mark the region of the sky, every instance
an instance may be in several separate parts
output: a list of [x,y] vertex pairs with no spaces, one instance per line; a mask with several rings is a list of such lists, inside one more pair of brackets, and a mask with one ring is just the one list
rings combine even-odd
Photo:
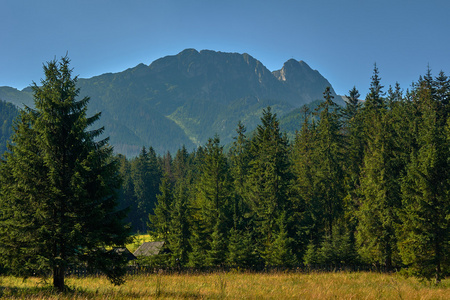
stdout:
[[369,89],[375,63],[378,67],[385,90],[397,82],[405,90],[430,68],[434,76],[442,70],[450,76],[450,1],[446,0],[299,0],[295,1],[287,0],[110,0],[0,0],[0,85],[22,89],[43,78],[43,64],[54,59],[59,59],[67,54],[70,59],[74,74],[83,79],[110,72],[119,72],[142,63],[149,65],[154,60],[169,55],[175,55],[186,48],[203,49],[225,52],[248,53],[272,71],[281,69],[288,59],[302,60],[319,72],[330,82],[337,94],[344,95],[355,86],[364,98]]

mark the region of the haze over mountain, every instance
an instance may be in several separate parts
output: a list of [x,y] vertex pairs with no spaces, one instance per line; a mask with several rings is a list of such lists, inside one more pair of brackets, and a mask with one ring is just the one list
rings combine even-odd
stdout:
[[[80,97],[87,96],[91,98],[89,105],[89,113],[101,111],[102,115],[98,125],[105,125],[105,135],[110,136],[110,143],[115,147],[115,151],[130,156],[136,155],[143,146],[147,147],[151,146],[160,154],[169,151],[173,153],[184,144],[189,150],[205,143],[208,138],[218,134],[223,144],[231,142],[240,119],[250,132],[259,122],[262,110],[270,105],[280,118],[305,104],[322,99],[325,88],[331,85],[319,72],[310,68],[305,62],[292,59],[287,61],[280,70],[271,72],[259,61],[248,54],[227,53],[204,50],[199,52],[193,49],[186,49],[178,54],[164,57],[152,62],[149,66],[142,64],[118,73],[109,73],[86,79],[79,79]],[[27,88],[21,91],[8,87],[0,87],[0,99],[13,103],[19,106],[33,104],[31,89]],[[336,102],[343,103],[332,90]]]

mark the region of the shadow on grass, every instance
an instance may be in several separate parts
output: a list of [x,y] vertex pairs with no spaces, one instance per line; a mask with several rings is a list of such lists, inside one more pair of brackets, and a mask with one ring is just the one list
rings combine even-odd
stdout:
[[34,299],[32,298],[43,299],[53,298],[58,299],[92,299],[115,298],[138,299],[150,297],[153,298],[171,298],[194,299],[200,299],[201,297],[200,293],[190,292],[171,292],[161,291],[157,294],[149,292],[147,293],[143,293],[127,292],[118,290],[114,291],[114,290],[100,293],[97,291],[92,291],[81,288],[73,288],[67,287],[65,291],[61,292],[51,286],[39,287],[6,287],[0,286],[0,298],[5,299],[9,298],[14,299]]

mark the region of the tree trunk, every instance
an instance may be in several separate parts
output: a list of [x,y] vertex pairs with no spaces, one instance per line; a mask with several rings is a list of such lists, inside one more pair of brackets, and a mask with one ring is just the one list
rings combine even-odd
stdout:
[[438,261],[436,266],[436,270],[435,283],[437,286],[441,281],[441,275],[440,277],[441,272],[440,261]]
[[53,286],[62,292],[64,290],[65,286],[64,279],[65,273],[65,269],[61,266],[55,266],[53,270]]
[[435,283],[436,285],[440,283],[441,279],[441,253],[440,248],[439,237],[438,239],[439,234],[436,234],[435,239],[435,252],[436,268]]

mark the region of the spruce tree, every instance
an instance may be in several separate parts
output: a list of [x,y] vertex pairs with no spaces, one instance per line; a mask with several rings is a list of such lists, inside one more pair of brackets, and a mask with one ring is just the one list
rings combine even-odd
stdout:
[[196,185],[196,196],[191,203],[194,213],[193,218],[196,224],[193,228],[192,234],[196,239],[194,244],[190,244],[194,250],[198,245],[198,238],[206,240],[206,243],[202,243],[204,246],[203,252],[207,253],[206,264],[219,264],[225,262],[225,257],[226,249],[222,249],[226,244],[226,236],[231,226],[231,221],[230,217],[231,211],[231,202],[232,196],[231,181],[228,164],[218,137],[209,140],[205,148],[201,166],[201,171],[199,179]]
[[245,126],[240,121],[236,130],[237,136],[235,137],[229,153],[230,169],[230,175],[233,181],[233,193],[231,201],[233,228],[238,231],[246,228],[249,222],[248,218],[249,208],[247,204],[244,200],[245,186],[245,179],[248,173],[250,157],[249,152],[249,141],[245,134],[246,130]]
[[258,255],[253,236],[253,232],[250,228],[241,230],[238,230],[232,227],[229,233],[227,252],[227,256],[226,263],[231,266],[247,267],[254,266],[257,262]]
[[170,251],[171,255],[171,264],[174,266],[178,265],[182,266],[186,264],[188,260],[188,254],[190,250],[189,244],[190,234],[190,227],[188,221],[189,217],[187,185],[180,181],[175,184],[172,204],[170,207],[170,225],[167,236],[167,247]]
[[308,114],[310,110],[304,106],[304,111],[305,115],[303,123],[300,130],[296,134],[295,141],[292,153],[292,170],[294,178],[291,188],[291,209],[290,214],[294,221],[290,228],[296,232],[294,241],[295,245],[294,249],[297,249],[296,254],[299,258],[303,256],[311,240],[319,238],[318,229],[316,218],[319,213],[319,208],[317,196],[314,183],[314,173],[315,168],[318,164],[314,161],[313,155],[315,147],[315,123]]
[[277,223],[277,227],[275,232],[275,236],[273,241],[267,248],[266,252],[264,253],[264,257],[267,265],[276,266],[292,266],[296,264],[296,258],[294,255],[292,248],[293,240],[288,234],[286,217],[286,213],[282,212],[278,218]]
[[157,203],[152,214],[149,215],[150,225],[151,230],[155,235],[159,239],[166,241],[170,232],[171,212],[173,204],[173,195],[171,183],[168,174],[166,173],[162,180],[159,190],[160,190],[160,194],[157,195]]
[[363,163],[364,149],[363,121],[362,116],[362,108],[359,91],[354,86],[348,93],[346,107],[342,110],[343,130],[345,138],[344,148],[345,156],[344,160],[345,180],[345,196],[343,200],[345,222],[347,226],[351,241],[354,242],[354,233],[356,230],[357,222],[356,213],[361,200],[360,187],[360,180],[361,168]]
[[324,99],[326,100],[319,105],[319,119],[315,135],[316,135],[315,148],[313,156],[316,163],[314,177],[314,188],[317,194],[316,197],[320,203],[321,218],[323,221],[323,228],[330,236],[333,231],[332,229],[335,221],[342,217],[343,209],[344,187],[344,158],[343,153],[344,145],[343,136],[341,132],[341,124],[339,119],[338,108],[334,101],[328,86],[324,93]]
[[103,128],[90,130],[92,125],[101,117],[99,113],[91,117],[86,117],[87,105],[90,98],[76,99],[80,91],[76,87],[77,77],[72,77],[68,57],[63,57],[60,62],[52,61],[44,66],[45,78],[41,82],[41,86],[34,84],[33,88],[35,104],[35,109],[27,108],[23,110],[16,126],[9,153],[5,157],[0,166],[1,193],[0,198],[0,235],[1,259],[6,266],[23,275],[27,275],[34,271],[52,272],[54,287],[60,290],[65,289],[65,272],[69,266],[87,263],[90,267],[103,270],[113,283],[120,284],[123,280],[125,261],[118,253],[107,251],[105,247],[122,246],[127,242],[128,231],[122,222],[125,213],[116,210],[117,202],[117,191],[121,185],[117,162],[112,155],[112,149],[107,143],[107,139],[98,140]]
[[258,125],[254,136],[251,141],[251,147],[250,151],[251,157],[248,174],[246,178],[245,187],[245,200],[250,206],[255,218],[255,223],[258,236],[257,238],[261,255],[266,252],[267,247],[273,243],[275,231],[276,221],[280,215],[286,208],[288,204],[288,187],[291,179],[288,142],[286,136],[282,135],[277,117],[269,107],[263,111],[263,115],[261,119],[262,124]]
[[156,196],[158,192],[161,176],[157,160],[156,154],[153,148],[151,146],[148,150],[144,147],[143,147],[138,157],[133,160],[132,167],[132,176],[134,185],[135,201],[133,208],[133,218],[132,222],[133,230],[139,232],[143,233],[147,231],[147,226],[148,216],[152,213],[157,201]]
[[386,109],[386,105],[382,92],[377,68],[375,67],[370,90],[363,108],[366,145],[363,166],[361,172],[361,193],[363,198],[359,207],[358,216],[357,238],[359,247],[359,254],[369,262],[380,264],[390,271],[396,259],[397,252],[395,227],[398,221],[396,212],[400,205],[400,189],[399,180],[402,168],[398,163],[398,150],[395,145],[396,135],[392,127],[392,118]]
[[446,269],[450,266],[450,260],[448,256],[450,249],[450,204],[448,197],[450,190],[450,179],[449,164],[450,150],[449,127],[450,123],[445,121],[445,116],[442,112],[441,96],[437,96],[433,87],[434,83],[429,81],[427,76],[419,82],[417,88],[414,93],[415,101],[420,108],[421,113],[418,122],[417,148],[411,153],[411,160],[407,167],[407,172],[402,181],[403,204],[399,214],[402,222],[400,229],[399,247],[402,260],[414,274],[430,279],[434,277],[436,283],[440,282]]

